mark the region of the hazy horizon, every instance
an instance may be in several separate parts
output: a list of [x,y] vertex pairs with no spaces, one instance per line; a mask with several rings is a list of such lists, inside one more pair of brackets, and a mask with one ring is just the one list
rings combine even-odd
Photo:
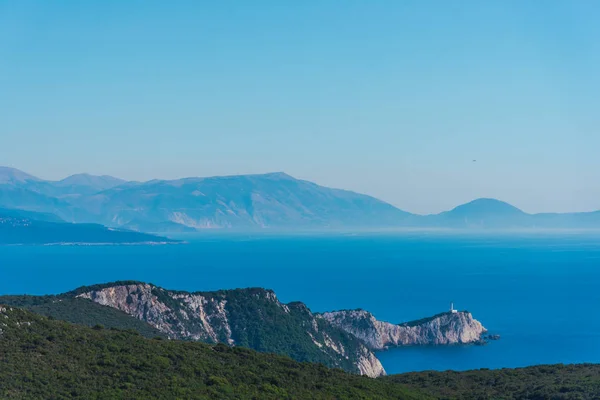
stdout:
[[285,171],[294,177],[323,185],[368,194],[407,211],[422,214],[438,213],[477,198],[499,198],[529,213],[593,211],[600,209],[600,145],[598,104],[600,55],[599,3],[547,1],[542,8],[533,3],[464,1],[458,4],[432,0],[399,2],[306,2],[283,5],[269,1],[254,3],[238,1],[208,4],[186,1],[177,4],[149,2],[6,2],[0,4],[0,107],[4,110],[0,132],[0,163],[54,181],[80,171],[138,181]]

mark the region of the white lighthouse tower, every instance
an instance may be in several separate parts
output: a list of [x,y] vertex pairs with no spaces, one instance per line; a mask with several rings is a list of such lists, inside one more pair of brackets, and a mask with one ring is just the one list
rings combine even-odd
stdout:
[[450,312],[453,313],[457,313],[457,309],[456,311],[453,306],[453,302],[451,302],[450,308]]

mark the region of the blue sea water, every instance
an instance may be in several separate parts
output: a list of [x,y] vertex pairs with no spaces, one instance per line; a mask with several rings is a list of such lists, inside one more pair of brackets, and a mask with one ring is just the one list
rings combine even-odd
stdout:
[[452,300],[458,309],[471,311],[490,331],[501,335],[501,340],[482,346],[416,347],[395,349],[377,354],[389,374],[405,371],[515,367],[546,363],[600,362],[600,233],[454,234],[435,232],[404,232],[396,233],[274,235],[239,234],[185,236],[189,244],[166,246],[127,246],[71,247],[26,246],[0,247],[0,294],[43,294],[64,292],[82,285],[129,279],[151,282],[167,288],[192,291],[255,286],[273,288],[282,302],[302,300],[314,311],[361,308],[371,311],[379,319],[397,323],[432,315],[446,310]]

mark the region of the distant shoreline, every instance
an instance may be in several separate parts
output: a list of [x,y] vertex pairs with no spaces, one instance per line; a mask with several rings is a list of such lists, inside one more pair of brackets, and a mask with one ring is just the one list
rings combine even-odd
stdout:
[[150,241],[148,242],[97,242],[99,243],[91,242],[68,242],[46,243],[0,243],[0,246],[154,246],[175,245],[188,244],[184,241],[164,241],[158,242]]

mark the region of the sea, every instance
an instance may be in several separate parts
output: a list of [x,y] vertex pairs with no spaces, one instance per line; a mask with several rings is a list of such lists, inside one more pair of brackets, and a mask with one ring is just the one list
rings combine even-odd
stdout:
[[274,289],[281,302],[302,301],[314,312],[360,308],[370,311],[380,320],[398,323],[422,318],[448,310],[452,301],[456,309],[469,311],[492,333],[502,337],[484,346],[435,346],[398,348],[377,353],[388,373],[400,373],[409,371],[519,367],[538,364],[600,362],[600,233],[580,232],[549,232],[459,233],[439,231],[405,231],[401,232],[271,233],[206,233],[177,236],[187,244],[156,246],[0,246],[0,294],[53,294],[68,291],[80,286],[119,280],[136,280],[148,282],[170,289],[201,291],[233,288],[260,287]]

